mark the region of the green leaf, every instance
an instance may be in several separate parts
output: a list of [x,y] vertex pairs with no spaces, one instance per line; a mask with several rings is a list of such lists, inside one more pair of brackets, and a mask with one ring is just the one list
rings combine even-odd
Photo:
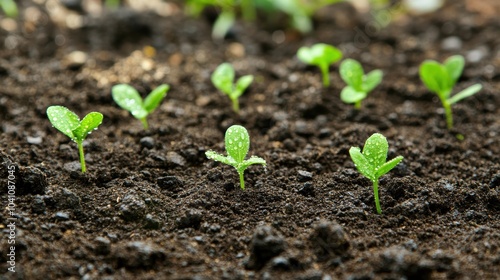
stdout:
[[233,85],[235,74],[233,67],[228,63],[222,63],[222,64],[218,66],[211,76],[211,80],[215,87],[224,93],[228,95],[232,93],[233,89]]
[[451,80],[451,82],[450,86],[452,87],[454,86],[461,75],[462,74],[465,63],[464,57],[460,55],[455,55],[450,57],[444,61],[444,65],[449,76]]
[[205,154],[208,159],[210,159],[235,167],[237,166],[237,164],[233,158],[224,156],[215,152],[210,150],[211,151],[206,151]]
[[318,49],[318,51],[314,50],[314,52],[321,53],[321,60],[323,64],[331,65],[332,64],[338,61],[342,58],[342,53],[340,50],[333,46],[325,44],[317,44],[312,48],[314,49]]
[[122,108],[130,112],[135,118],[140,119],[144,118],[149,114],[144,108],[143,102],[141,97],[135,88],[129,85],[125,84],[119,84],[112,87],[112,96],[115,102]]
[[377,179],[374,175],[375,171],[373,167],[365,156],[361,153],[359,148],[357,147],[351,147],[349,151],[349,153],[358,171],[363,175],[372,181],[374,181]]
[[9,17],[14,18],[18,16],[18,9],[16,4],[15,1],[11,0],[0,0],[0,7],[4,10],[5,14]]
[[383,76],[383,72],[380,70],[373,70],[363,77],[363,81],[362,90],[367,93],[368,93],[374,89],[375,87],[381,83]]
[[482,85],[480,84],[475,84],[465,89],[448,99],[449,105],[454,104],[461,100],[465,98],[473,95],[480,91],[482,89]]
[[247,130],[243,126],[237,125],[233,125],[226,130],[225,137],[225,145],[228,155],[232,157],[237,163],[242,163],[246,156],[248,152],[250,144],[249,136]]
[[398,164],[403,160],[403,156],[399,156],[385,163],[376,170],[375,176],[378,178],[384,175],[391,170]]
[[240,165],[240,169],[243,171],[251,165],[258,164],[262,164],[260,165],[266,166],[266,161],[262,158],[256,156],[252,156],[248,159],[243,161]]
[[213,26],[212,31],[212,37],[216,39],[223,39],[231,28],[235,21],[235,15],[233,11],[223,11],[217,18]]
[[342,101],[349,104],[351,103],[355,103],[366,98],[366,93],[364,92],[359,92],[350,86],[347,86],[343,88],[343,89],[340,96]]
[[445,67],[437,62],[435,61],[429,60],[423,62],[420,67],[419,72],[421,79],[429,90],[438,94],[442,98],[447,99],[447,98],[452,87],[450,84],[451,82],[449,75]]
[[355,60],[351,59],[346,59],[341,63],[340,68],[340,73],[342,80],[357,91],[362,91],[362,88],[364,72],[362,67],[360,63]]
[[319,66],[320,65],[329,65],[334,63],[342,58],[342,52],[333,46],[326,44],[319,43],[314,45],[311,47],[300,47],[297,53],[297,57],[303,62],[307,64],[315,65]]
[[144,108],[148,113],[148,114],[154,111],[165,97],[170,87],[166,84],[162,84],[153,90],[144,100]]
[[82,141],[86,138],[88,134],[89,134],[101,124],[103,120],[103,116],[101,113],[97,112],[91,112],[84,117],[80,123],[79,127],[76,128],[73,132],[78,141]]
[[386,161],[388,150],[388,143],[386,139],[383,135],[378,133],[374,133],[373,135],[369,137],[366,141],[362,152],[372,166],[374,171],[378,168],[383,165]]
[[236,84],[235,93],[233,97],[233,98],[237,98],[242,95],[244,91],[248,88],[253,81],[254,78],[253,75],[247,75],[238,79]]
[[51,106],[47,108],[47,115],[50,121],[55,128],[73,140],[77,140],[73,132],[77,128],[80,126],[80,120],[78,116],[74,113],[65,107],[61,106]]

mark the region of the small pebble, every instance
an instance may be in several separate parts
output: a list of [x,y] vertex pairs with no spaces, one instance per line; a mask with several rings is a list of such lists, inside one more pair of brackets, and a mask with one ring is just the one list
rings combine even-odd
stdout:
[[310,172],[303,170],[299,170],[298,173],[298,180],[301,182],[309,181],[312,180],[313,174]]
[[88,58],[88,56],[85,52],[79,51],[73,51],[64,58],[63,63],[68,69],[77,69],[84,65]]
[[449,51],[453,51],[460,50],[462,47],[462,41],[459,37],[455,36],[451,36],[444,39],[441,44],[441,48],[444,50]]
[[488,49],[486,47],[482,46],[470,51],[466,54],[466,58],[468,62],[472,63],[476,63],[481,61],[488,53]]
[[39,136],[33,137],[27,136],[27,141],[29,144],[33,144],[36,145],[41,144],[43,139],[41,138],[43,137]]
[[172,151],[167,153],[167,158],[165,159],[169,162],[179,166],[183,166],[186,164],[186,160],[182,156],[175,152]]
[[66,221],[64,220],[69,220],[69,214],[66,212],[57,212],[54,216],[55,219],[57,220]]
[[149,149],[152,149],[154,147],[155,143],[154,139],[151,137],[144,137],[140,139],[140,143],[142,147]]

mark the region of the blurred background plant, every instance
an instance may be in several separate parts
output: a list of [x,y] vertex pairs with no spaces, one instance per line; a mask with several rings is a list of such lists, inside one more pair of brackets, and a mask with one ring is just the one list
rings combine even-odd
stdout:
[[13,17],[11,18],[17,17],[18,13],[18,9],[16,3],[12,0],[0,0],[0,6],[3,11],[8,17]]

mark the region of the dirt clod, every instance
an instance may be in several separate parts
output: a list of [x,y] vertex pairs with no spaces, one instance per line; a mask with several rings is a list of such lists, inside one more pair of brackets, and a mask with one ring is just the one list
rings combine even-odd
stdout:
[[282,235],[270,226],[259,226],[255,231],[249,246],[250,255],[246,267],[249,269],[257,270],[261,268],[272,258],[278,255],[284,251],[286,243]]

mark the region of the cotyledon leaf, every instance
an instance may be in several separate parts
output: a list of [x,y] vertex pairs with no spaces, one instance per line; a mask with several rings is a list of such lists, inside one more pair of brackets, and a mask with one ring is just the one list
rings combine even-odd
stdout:
[[349,151],[349,153],[355,165],[359,172],[372,181],[376,180],[373,167],[366,157],[363,155],[358,147],[351,147]]
[[80,123],[79,127],[76,128],[73,132],[76,138],[81,141],[85,139],[88,134],[92,132],[92,130],[97,129],[97,127],[101,124],[103,119],[103,115],[101,113],[97,112],[91,112],[84,117]]
[[144,108],[142,99],[136,89],[129,85],[125,84],[119,84],[112,87],[112,96],[115,102],[122,108],[130,112],[136,119],[141,119],[147,116],[148,112]]
[[248,152],[250,143],[249,136],[247,130],[243,126],[237,125],[233,125],[226,130],[225,137],[225,145],[228,155],[232,157],[236,162],[241,163],[245,158]]
[[63,106],[51,106],[47,108],[47,115],[50,121],[55,128],[73,140],[77,140],[73,132],[73,131],[80,126],[80,120],[78,116],[67,108]]
[[373,167],[374,171],[375,170],[382,166],[386,161],[388,149],[388,144],[387,140],[383,135],[379,133],[375,133],[367,139],[363,148],[363,154],[367,159]]

